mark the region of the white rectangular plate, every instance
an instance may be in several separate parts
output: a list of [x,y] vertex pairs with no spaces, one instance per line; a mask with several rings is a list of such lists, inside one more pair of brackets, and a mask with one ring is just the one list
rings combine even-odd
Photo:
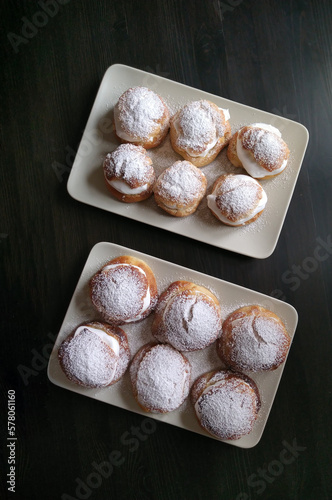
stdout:
[[[275,313],[283,320],[292,339],[297,323],[297,312],[291,305],[260,293],[159,259],[115,244],[102,242],[92,248],[70,303],[50,358],[48,368],[48,377],[55,384],[64,388],[107,403],[119,407],[210,437],[198,424],[189,399],[177,410],[165,415],[148,414],[142,411],[134,399],[131,388],[128,371],[122,379],[112,387],[100,390],[82,388],[68,381],[61,369],[57,359],[57,352],[60,344],[76,327],[83,322],[99,318],[91,304],[88,285],[90,279],[106,262],[120,255],[131,255],[143,259],[154,271],[157,281],[159,294],[174,281],[184,279],[206,287],[216,295],[221,304],[223,319],[234,310],[244,305],[256,304],[264,306]],[[256,382],[261,395],[262,407],[254,427],[250,434],[235,441],[225,441],[235,446],[246,448],[254,447],[261,438],[284,368],[284,363],[276,371],[250,375]],[[205,372],[223,367],[216,354],[215,343],[207,348],[197,352],[185,353],[192,366],[192,381]],[[150,332],[150,328],[153,317],[153,312],[148,318],[141,322],[121,327],[127,334],[132,356],[144,344],[154,340]]]
[[[276,246],[301,167],[308,140],[308,131],[304,126],[291,120],[256,109],[127,66],[117,64],[109,67],[104,76],[84,132],[68,181],[68,192],[75,199],[99,208],[225,249],[256,258],[265,258],[272,254]],[[223,225],[211,213],[204,198],[197,211],[189,217],[181,218],[174,217],[162,211],[156,204],[153,197],[142,202],[127,204],[112,197],[105,185],[102,167],[104,157],[119,145],[113,130],[113,109],[121,94],[130,87],[145,86],[157,92],[167,103],[172,113],[189,101],[203,99],[208,99],[214,102],[220,107],[229,109],[232,132],[244,125],[259,122],[271,124],[279,129],[291,152],[289,163],[284,172],[275,178],[261,181],[268,197],[268,203],[262,215],[252,224],[236,228]],[[161,146],[147,151],[153,162],[157,177],[166,168],[181,158],[172,148],[168,136]],[[207,193],[210,193],[214,180],[224,173],[241,172],[241,170],[232,166],[223,150],[213,163],[201,169],[208,179]]]

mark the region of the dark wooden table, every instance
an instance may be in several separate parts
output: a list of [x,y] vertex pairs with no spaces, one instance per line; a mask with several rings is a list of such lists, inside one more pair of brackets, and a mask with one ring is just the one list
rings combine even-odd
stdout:
[[[2,34],[1,137],[1,215],[0,240],[1,258],[2,382],[2,498],[29,499],[234,499],[332,499],[331,468],[331,397],[332,207],[331,140],[332,22],[330,1],[227,0],[195,1],[93,1],[48,0],[33,2],[2,2],[1,17]],[[56,387],[47,378],[47,361],[85,261],[93,245],[102,240],[116,243],[270,295],[274,290],[298,311],[299,321],[296,335],[263,437],[257,446],[247,451],[159,422],[153,433],[142,433],[144,417]],[[269,259],[251,259],[77,202],[68,195],[66,187],[69,172],[101,80],[106,69],[114,63],[122,63],[254,107],[296,120],[309,128],[310,142],[277,247]],[[15,447],[8,447],[7,415],[13,422],[13,411],[7,408],[7,399],[15,396]],[[9,459],[15,458],[15,493],[8,491],[10,466]],[[99,476],[93,464],[114,463]],[[129,446],[123,438],[124,434],[134,439]]]

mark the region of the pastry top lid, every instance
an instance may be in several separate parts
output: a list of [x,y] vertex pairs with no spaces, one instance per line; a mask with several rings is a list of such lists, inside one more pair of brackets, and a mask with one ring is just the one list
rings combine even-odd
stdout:
[[88,327],[82,329],[78,335],[71,336],[63,342],[60,347],[59,354],[63,368],[68,378],[78,382],[88,387],[103,387],[109,384],[113,378],[118,364],[119,358],[107,344]]
[[164,170],[157,180],[153,191],[164,198],[176,203],[187,204],[193,201],[205,190],[207,182],[204,174],[196,167],[188,161],[177,161],[170,167]]
[[246,175],[237,175],[229,174],[227,175],[221,176],[212,194],[215,196],[215,201],[217,206],[223,215],[228,219],[233,222],[248,216],[254,211],[263,197],[264,191],[260,184],[254,179]]
[[190,365],[183,355],[168,345],[164,344],[161,344],[150,347],[144,355],[137,368],[136,377],[136,387],[138,400],[147,408],[156,409],[165,412],[172,411],[180,405],[188,394],[189,390],[190,374]]
[[168,115],[167,108],[159,96],[151,90],[145,87],[134,87],[129,89],[121,95],[115,109],[115,115],[124,131],[128,134],[134,137],[148,139],[162,120],[164,116]]
[[269,172],[272,172],[280,169],[289,156],[289,150],[286,144],[281,137],[281,135],[278,130],[274,134],[272,127],[269,129],[258,126],[261,124],[253,125],[244,127],[239,131],[238,140],[240,140],[243,148],[251,153],[258,164]]
[[144,185],[152,180],[153,182],[154,175],[154,171],[151,158],[147,155],[146,151],[142,146],[138,146],[131,144],[121,144],[112,152],[107,154],[104,163],[104,173],[107,179],[111,180],[115,178],[123,180],[132,188]]
[[162,314],[163,321],[160,329],[155,336],[163,341],[169,342],[172,346],[181,351],[189,351],[202,349],[214,342],[220,333],[221,325],[221,317],[220,306],[215,303],[209,296],[204,293],[180,288],[179,293],[166,293],[163,300],[165,307]]
[[[240,309],[231,314],[224,323],[220,340],[220,349],[226,356],[225,362],[228,358],[231,363],[235,365],[238,370],[249,371],[259,371],[272,369],[278,366],[284,361],[290,345],[290,338],[282,321],[273,313],[261,307],[252,306]],[[230,343],[231,349],[227,350],[227,343]]]
[[225,132],[225,117],[224,112],[213,103],[206,100],[193,101],[184,106],[173,118],[173,123],[176,123],[176,127],[178,132],[177,143],[179,147],[195,154],[203,153],[210,144],[215,142],[219,137],[223,137]]
[[215,383],[210,383],[197,400],[195,408],[201,423],[204,428],[217,437],[224,439],[236,439],[250,432],[260,406],[260,402],[254,389],[245,379],[229,372],[220,372]]
[[91,280],[90,284],[92,300],[96,308],[106,317],[110,323],[123,322],[134,320],[140,316],[146,306],[146,298],[150,298],[149,291],[149,285],[147,277],[143,269],[137,266],[123,263],[112,264],[112,260],[108,265],[104,266]]

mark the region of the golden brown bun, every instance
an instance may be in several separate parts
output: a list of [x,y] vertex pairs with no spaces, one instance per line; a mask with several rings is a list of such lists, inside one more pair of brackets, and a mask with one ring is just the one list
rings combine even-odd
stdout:
[[203,429],[216,438],[226,440],[235,440],[251,432],[261,406],[259,391],[254,381],[246,375],[226,370],[216,370],[206,373],[199,377],[192,386],[190,397],[195,410],[196,418]]
[[221,337],[217,340],[217,352],[221,360],[230,368],[234,370],[255,372],[276,370],[285,360],[290,346],[290,338],[285,326],[281,320],[277,315],[263,307],[256,305],[252,305],[239,308],[228,316],[223,324]]
[[196,167],[191,163],[187,161],[177,161],[170,167],[164,170],[157,180],[153,188],[155,200],[158,206],[171,215],[178,217],[182,217],[187,216],[195,212],[206,192],[207,181],[205,175]]
[[114,120],[115,134],[121,143],[130,143],[144,147],[145,149],[149,149],[159,146],[168,133],[170,117],[169,111],[165,103],[162,98],[150,89],[143,87],[134,87],[129,89],[120,96],[119,100],[114,109]]
[[[130,144],[121,144],[111,153],[107,154],[103,164],[104,177],[106,185],[111,194],[119,200],[128,203],[143,201],[151,196],[153,191],[153,187],[155,180],[155,174],[151,158],[147,155],[146,151],[143,147]],[[121,192],[120,189],[131,190],[143,189],[140,193]]]
[[235,167],[242,167],[243,169],[243,166],[237,155],[237,143],[238,131],[231,137],[227,150],[227,156],[228,158]]
[[169,345],[165,344],[160,344],[148,343],[141,348],[136,354],[133,359],[130,368],[130,375],[134,396],[138,404],[144,411],[154,413],[166,413],[174,410],[182,404],[189,393],[191,368],[190,364],[186,357]]
[[[231,128],[229,122],[225,120],[224,112],[213,102],[205,100],[191,102],[178,111],[171,119],[170,130],[170,138],[173,149],[186,160],[191,162],[197,167],[202,167],[211,163],[228,143],[231,136]],[[217,139],[213,148],[207,151],[208,144]],[[206,152],[205,156],[198,156]]]
[[[228,226],[237,227],[250,224],[259,218],[265,209],[265,203],[259,212],[255,213],[259,204],[264,198],[266,194],[259,182],[247,175],[242,175],[226,174],[219,177],[215,182],[212,189],[211,195],[208,196],[208,206],[211,212],[219,221]],[[210,199],[214,199],[215,204],[211,204]]]
[[[283,170],[279,172],[278,171],[282,166],[284,162],[288,160],[290,152],[288,147],[282,138],[272,132],[259,127],[258,124],[243,127],[233,135],[229,143],[227,154],[228,158],[234,166],[246,169],[249,174],[256,178],[263,179],[271,178],[281,174]],[[253,175],[250,172],[238,157],[237,146],[238,138],[244,149],[258,165],[262,173]]]
[[[118,327],[114,326],[98,321],[91,321],[82,324],[73,331],[61,344],[58,351],[58,357],[61,368],[69,380],[74,383],[83,387],[94,388],[111,386],[117,382],[124,374],[129,364],[130,358],[130,351],[127,337],[124,331]],[[112,348],[98,337],[99,336],[90,329],[100,330],[105,334],[117,341],[119,346],[119,352],[117,355]],[[80,328],[85,329],[75,337],[75,333]],[[90,357],[89,363],[86,361]]]
[[[110,261],[94,275],[90,281],[90,294],[92,303],[96,309],[103,317],[108,322],[113,325],[119,325],[139,321],[147,317],[153,311],[158,299],[158,294],[156,280],[153,272],[149,266],[142,260],[132,256],[120,256]],[[150,299],[149,305],[145,309],[144,300],[149,291]],[[105,269],[108,266],[115,266],[115,268]]]
[[187,281],[175,281],[160,295],[156,309],[153,323],[151,329],[155,338],[161,342],[167,342],[180,351],[192,351],[202,349],[213,343],[220,334],[222,321],[221,316],[221,308],[218,300],[213,293],[204,287]]

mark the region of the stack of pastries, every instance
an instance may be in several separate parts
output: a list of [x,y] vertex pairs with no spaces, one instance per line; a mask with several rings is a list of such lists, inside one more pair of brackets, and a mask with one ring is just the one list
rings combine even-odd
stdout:
[[[106,262],[89,280],[89,295],[97,319],[80,324],[64,339],[58,350],[59,364],[69,381],[87,389],[104,389],[117,383],[128,370],[134,399],[142,410],[152,413],[168,413],[180,408],[186,400],[190,402],[198,423],[210,436],[223,440],[239,439],[251,432],[258,417],[261,404],[259,388],[251,377],[254,373],[274,371],[285,361],[290,345],[290,337],[282,320],[274,313],[257,304],[240,307],[224,319],[220,302],[213,292],[200,284],[182,280],[173,281],[159,294],[155,274],[146,262],[134,256],[123,255]],[[120,145],[105,157],[103,165],[104,178],[108,191],[118,200],[126,203],[141,202],[153,195],[155,202],[163,211],[176,217],[185,217],[194,213],[207,192],[207,180],[201,168],[213,162],[223,148],[228,147],[227,156],[233,167],[242,168],[239,174],[224,174],[215,179],[211,192],[207,196],[207,207],[221,223],[235,227],[250,224],[262,215],[267,202],[267,195],[260,182],[282,173],[287,164],[290,152],[278,129],[261,122],[242,127],[232,135],[229,111],[208,100],[190,101],[172,116],[163,99],[149,88],[133,86],[121,95],[114,109],[114,129]],[[172,148],[182,158],[170,164],[157,179],[148,150],[160,146],[169,131]],[[130,353],[131,336],[122,329],[127,325],[142,321],[152,314],[150,342],[142,344],[136,353]],[[193,380],[190,352],[203,350],[211,346],[220,361],[220,367],[204,372],[204,366],[200,367],[200,376]]]
[[[236,310],[224,320],[220,302],[213,292],[201,284],[183,280],[173,281],[159,294],[154,270],[142,259],[129,255],[121,255],[107,262],[90,277],[89,284],[89,297],[97,318],[80,324],[63,340],[58,350],[59,364],[69,381],[87,389],[104,389],[117,383],[128,370],[133,396],[140,408],[149,413],[168,413],[180,408],[186,400],[190,403],[199,425],[214,438],[225,440],[238,439],[252,431],[260,410],[261,400],[257,385],[248,373],[274,371],[285,361],[290,345],[290,338],[285,326],[276,314],[259,305],[244,306]],[[197,358],[188,357],[191,352],[202,351],[210,346],[220,359],[220,367],[204,373],[204,366],[198,366],[201,375],[192,379],[192,363],[197,363]],[[152,314],[150,342],[141,342],[138,351],[132,354],[130,347],[134,333],[123,331],[126,325],[143,321]]]
[[[290,152],[278,129],[270,124],[262,123],[255,123],[244,126],[232,134],[229,109],[220,108],[212,101],[204,99],[189,102],[182,107],[172,116],[162,97],[146,87],[133,87],[123,93],[116,104],[114,111],[114,128],[116,137],[122,143],[115,150],[107,154],[103,162],[104,177],[107,188],[114,197],[126,203],[143,201],[153,195],[157,206],[165,212],[176,217],[186,217],[194,213],[202,201],[206,196],[207,208],[218,221],[227,226],[237,227],[251,224],[261,216],[266,206],[268,199],[261,182],[281,174],[288,164]],[[169,132],[172,149],[182,158],[165,168],[157,179],[152,161],[146,149],[157,148],[164,140]],[[201,169],[214,161],[222,150],[227,147],[227,159],[240,173],[223,174],[215,179],[211,191],[207,194],[207,179]]]

